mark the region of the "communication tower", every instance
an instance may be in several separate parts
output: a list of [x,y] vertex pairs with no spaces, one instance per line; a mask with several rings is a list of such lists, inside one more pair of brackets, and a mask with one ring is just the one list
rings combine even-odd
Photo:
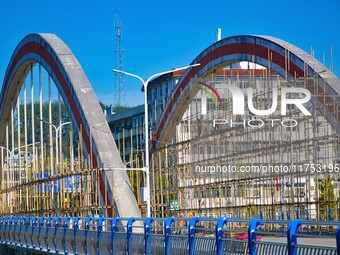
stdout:
[[[123,70],[124,66],[124,51],[122,47],[122,25],[118,13],[115,18],[116,43],[115,54],[115,69],[124,71]],[[114,102],[115,106],[121,106],[126,105],[125,82],[124,75],[120,73],[116,73],[115,76],[115,85],[114,98]]]

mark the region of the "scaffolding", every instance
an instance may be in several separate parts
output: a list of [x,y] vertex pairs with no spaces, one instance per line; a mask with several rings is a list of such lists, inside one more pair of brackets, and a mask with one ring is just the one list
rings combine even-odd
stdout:
[[144,192],[146,188],[146,181],[145,172],[137,169],[141,169],[145,166],[144,155],[144,149],[142,145],[143,136],[144,132],[143,126],[138,125],[132,125],[132,123],[128,123],[130,128],[121,128],[121,130],[117,130],[114,135],[116,136],[116,141],[117,147],[127,171],[129,179],[131,184],[131,188],[135,196],[142,215],[146,214],[146,208]]
[[[0,147],[1,171],[0,204],[0,215],[42,215],[46,216],[61,215],[75,216],[102,215],[104,211],[113,210],[114,205],[107,201],[103,204],[103,199],[107,200],[107,196],[101,197],[102,190],[106,193],[109,184],[104,167],[100,163],[99,158],[96,159],[100,168],[94,168],[92,155],[83,155],[87,152],[83,149],[83,128],[80,124],[80,131],[74,128],[70,115],[67,111],[64,103],[51,78],[40,64],[35,69],[33,64],[24,71],[25,77],[22,85],[15,96],[11,98],[10,113],[2,131],[4,135],[4,140]],[[92,130],[90,130],[91,150],[92,148]]]
[[[232,215],[240,217],[264,217],[274,219],[289,218],[292,214],[297,214],[307,219],[339,219],[340,177],[340,136],[335,127],[339,122],[331,123],[329,119],[329,108],[337,117],[340,101],[336,98],[330,101],[325,92],[325,81],[315,77],[307,77],[289,80],[280,77],[265,69],[255,70],[248,70],[246,77],[241,77],[230,69],[224,69],[199,80],[191,81],[190,87],[192,91],[187,102],[187,110],[177,125],[175,134],[172,139],[161,144],[152,151],[151,190],[152,213],[156,217],[194,213],[203,216],[213,216]],[[242,89],[253,88],[253,106],[257,109],[266,110],[272,106],[274,89],[278,91],[278,108],[269,116],[258,116],[247,110],[244,115],[233,116],[232,93],[226,87],[227,83]],[[306,116],[296,107],[290,107],[285,117],[281,116],[280,109],[281,102],[280,93],[282,87],[305,88],[312,92],[312,101],[304,105],[312,115]],[[221,98],[221,103],[209,95],[208,90],[201,87],[203,83],[215,89]],[[289,98],[300,98],[301,94],[288,94]],[[277,171],[269,172],[269,168]]]

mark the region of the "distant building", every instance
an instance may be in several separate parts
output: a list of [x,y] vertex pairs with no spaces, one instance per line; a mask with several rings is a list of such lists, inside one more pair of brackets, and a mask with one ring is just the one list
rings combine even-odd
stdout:
[[[144,167],[144,104],[121,112],[115,113],[108,109],[107,110],[107,120],[119,151],[124,164],[128,168],[140,168]],[[142,213],[145,212],[145,200],[143,195],[146,186],[144,172],[140,171],[131,170],[127,172],[131,182],[131,185]]]
[[144,140],[144,105],[140,105],[121,112],[108,114],[107,116],[107,120],[119,151],[124,163],[131,165],[127,167],[132,167],[132,165],[136,165],[136,157],[137,155],[141,161],[140,157],[143,152],[144,148],[143,144]]

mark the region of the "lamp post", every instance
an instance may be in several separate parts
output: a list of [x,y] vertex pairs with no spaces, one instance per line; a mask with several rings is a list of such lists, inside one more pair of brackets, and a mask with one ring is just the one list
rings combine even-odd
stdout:
[[[34,142],[36,143],[32,143],[14,148],[11,150],[10,151],[7,147],[1,146],[0,147],[1,149],[5,149],[8,152],[9,156],[9,162],[8,162],[7,163],[7,173],[8,179],[9,181],[7,183],[7,188],[10,188],[9,182],[12,181],[14,182],[14,174],[12,170],[12,157],[14,152],[19,149],[29,147],[36,144],[38,144],[41,142]],[[9,196],[8,199],[10,201],[12,200],[12,196]],[[11,213],[13,212],[13,208],[11,205]],[[21,174],[19,174],[19,178],[21,178]],[[26,177],[28,173],[26,171]],[[21,172],[21,169],[18,170]],[[11,173],[10,175],[10,171],[11,169]],[[17,156],[20,157],[20,155]],[[7,158],[7,162],[8,160]],[[27,165],[27,162],[26,163]],[[9,166],[11,167],[8,167]],[[13,183],[12,184],[13,186]]]
[[[9,154],[9,160],[11,165],[12,163],[12,154],[17,150],[23,148],[29,147],[35,144],[39,144],[41,142],[34,142],[36,143],[32,143],[18,147],[14,148],[11,150],[10,151],[7,147],[1,146],[0,147],[1,149],[5,149]],[[19,156],[20,158],[20,155]],[[8,163],[7,164],[8,166]]]
[[[72,122],[69,122],[61,123],[58,127],[54,125],[55,124],[49,122],[42,119],[37,119],[40,121],[53,127],[55,131],[56,155],[56,166],[60,165],[59,164],[59,142],[58,144],[59,138],[58,140],[59,133],[64,125],[70,124]],[[52,201],[54,201],[54,183],[53,181],[52,192]],[[57,204],[59,204],[59,196],[57,196]],[[51,171],[52,176],[54,174],[53,169],[54,168],[51,168],[52,173]],[[61,135],[60,137],[60,145],[61,143]],[[70,160],[73,162],[73,159]],[[53,160],[52,157],[51,160]],[[58,186],[60,185],[58,184],[57,184]],[[53,162],[52,165],[53,167]],[[61,151],[60,152],[61,154]]]
[[135,74],[129,73],[121,70],[113,69],[112,71],[116,73],[119,73],[134,77],[138,79],[142,82],[144,89],[144,101],[145,121],[145,166],[146,174],[147,196],[146,194],[147,200],[147,217],[151,217],[150,188],[150,179],[149,158],[149,138],[148,111],[147,92],[147,88],[148,84],[152,79],[162,75],[193,67],[201,65],[199,63],[191,65],[180,68],[177,68],[170,70],[158,73],[151,76],[145,80],[141,77]]
[[60,164],[59,163],[59,153],[58,140],[58,136],[60,131],[62,127],[63,126],[69,124],[70,124],[70,122],[66,122],[61,124],[57,127],[52,123],[46,121],[42,119],[38,119],[38,120],[51,126],[55,129],[55,133],[56,147],[56,165]]

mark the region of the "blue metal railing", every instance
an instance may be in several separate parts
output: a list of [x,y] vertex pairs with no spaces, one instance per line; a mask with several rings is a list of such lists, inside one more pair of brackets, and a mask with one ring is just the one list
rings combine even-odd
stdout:
[[299,219],[291,220],[266,220],[259,218],[252,219],[232,218],[225,217],[217,218],[196,217],[192,218],[168,218],[164,219],[151,217],[146,219],[138,218],[97,218],[89,217],[85,218],[79,217],[12,217],[0,218],[0,246],[5,246],[14,249],[46,254],[79,254],[100,255],[105,254],[109,255],[116,254],[172,254],[207,255],[211,254],[242,255],[248,255],[286,254],[290,255],[307,254],[315,254],[340,255],[340,222],[330,221],[312,221]]

